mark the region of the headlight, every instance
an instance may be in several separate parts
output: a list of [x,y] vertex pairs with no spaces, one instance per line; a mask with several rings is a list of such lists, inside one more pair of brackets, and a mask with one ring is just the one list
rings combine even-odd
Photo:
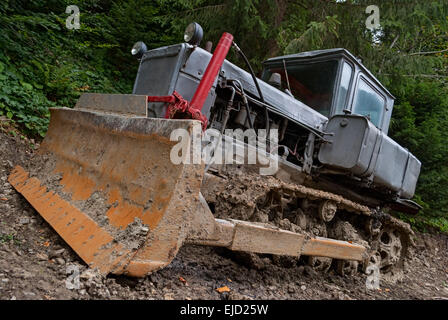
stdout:
[[186,29],[184,35],[184,41],[192,45],[199,45],[202,39],[203,35],[203,29],[198,23],[194,22],[190,24],[189,24]]
[[137,41],[132,48],[131,53],[132,55],[138,57],[136,58],[141,58],[146,51],[147,51],[147,47],[145,43],[141,41]]

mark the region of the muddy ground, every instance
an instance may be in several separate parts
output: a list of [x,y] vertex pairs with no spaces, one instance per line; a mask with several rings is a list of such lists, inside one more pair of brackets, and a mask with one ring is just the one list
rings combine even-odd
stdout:
[[[18,299],[220,299],[424,299],[448,300],[448,235],[417,233],[417,248],[413,259],[407,262],[407,270],[402,281],[392,284],[381,281],[379,290],[366,290],[366,275],[342,277],[331,271],[327,273],[317,273],[308,267],[299,266],[287,267],[272,264],[268,258],[258,269],[250,268],[226,250],[194,246],[184,246],[170,266],[143,279],[136,279],[123,276],[111,276],[104,278],[88,270],[85,265],[70,248],[20,195],[16,193],[6,179],[14,165],[27,163],[32,155],[34,141],[9,134],[11,129],[0,119],[0,300]],[[80,271],[79,283],[71,280],[73,267]],[[225,286],[231,290],[219,293],[217,289]],[[78,289],[66,288],[80,284]]]

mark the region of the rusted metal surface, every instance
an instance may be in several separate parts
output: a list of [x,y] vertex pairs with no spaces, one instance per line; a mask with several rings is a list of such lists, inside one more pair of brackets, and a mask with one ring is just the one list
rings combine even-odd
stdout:
[[147,97],[144,95],[116,94],[83,93],[78,100],[74,109],[83,109],[93,111],[99,111],[133,115],[136,116],[142,116],[146,117],[148,109]]
[[[58,233],[78,254],[86,263],[93,267],[97,268],[103,273],[109,273],[123,268],[123,267],[131,257],[131,251],[125,248],[119,243],[113,243],[113,236],[108,232],[99,226],[95,221],[55,193],[43,186],[37,178],[29,178],[28,174],[22,167],[18,166],[14,170],[10,176],[9,181],[34,207],[42,216]],[[112,252],[116,252],[113,256]]]
[[171,96],[148,96],[147,99],[148,102],[161,102],[169,104],[166,109],[165,119],[193,119],[201,121],[202,125],[202,129],[205,131],[207,126],[208,120],[206,116],[198,109],[192,108],[189,102],[182,97],[178,92],[174,91]]
[[248,222],[240,221],[235,224],[235,229],[232,243],[229,249],[239,251],[244,251],[294,256],[299,256],[300,254],[305,236],[303,235],[284,230],[280,230],[272,227],[268,227]]
[[366,257],[367,251],[365,247],[361,245],[344,241],[337,240],[317,237],[318,238],[313,238],[306,242],[303,248],[302,254],[305,255],[334,258],[339,259],[350,260],[363,261]]
[[[89,265],[106,273],[111,272],[142,276],[169,264],[176,254],[187,234],[194,213],[201,204],[198,198],[203,171],[203,165],[174,165],[170,160],[170,149],[175,142],[169,140],[170,133],[177,128],[183,128],[192,133],[193,126],[200,126],[199,122],[188,120],[168,120],[118,116],[68,109],[52,109],[50,128],[40,150],[40,154],[28,170],[16,167],[9,179],[12,185],[20,192],[79,255]],[[135,233],[131,226],[137,223],[143,233]]]
[[226,247],[231,250],[270,254],[285,255],[297,257],[301,255],[325,257],[350,260],[361,261],[365,260],[367,256],[367,248],[361,245],[333,239],[316,237],[310,237],[306,234],[302,234],[280,229],[271,225],[250,222],[237,220],[231,220],[215,219],[216,225],[215,233],[206,238],[200,239],[193,239],[187,238],[188,242],[194,244]]

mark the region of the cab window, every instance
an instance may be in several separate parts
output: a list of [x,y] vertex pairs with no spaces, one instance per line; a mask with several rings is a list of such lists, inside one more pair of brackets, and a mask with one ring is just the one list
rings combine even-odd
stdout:
[[344,109],[348,108],[347,107],[346,102],[347,104],[347,96],[352,76],[353,70],[352,66],[346,62],[344,62],[341,77],[336,104],[336,107],[335,114],[342,114]]
[[385,107],[385,98],[382,96],[361,77],[359,79],[356,95],[354,100],[353,109],[352,113],[366,116],[376,127],[380,128],[382,120]]
[[327,61],[311,63],[300,63],[288,62],[286,65],[287,70],[286,74],[283,65],[272,67],[265,71],[263,75],[263,80],[267,82],[273,73],[280,73],[282,82],[281,85],[283,90],[288,88],[286,77],[287,72],[291,92],[296,99],[304,103],[325,116],[329,116],[333,97],[333,93],[338,66],[338,60]]

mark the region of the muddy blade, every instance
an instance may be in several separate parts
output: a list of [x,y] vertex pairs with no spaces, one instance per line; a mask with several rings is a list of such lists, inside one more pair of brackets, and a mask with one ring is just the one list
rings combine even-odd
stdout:
[[103,114],[62,108],[51,110],[51,123],[46,137],[32,163],[25,169],[19,166],[14,169],[9,178],[9,183],[26,198],[39,213],[90,267],[97,268],[103,273],[124,273],[136,276],[141,276],[165,266],[171,262],[188,233],[193,211],[200,205],[198,198],[203,171],[201,165],[175,165],[170,160],[170,152],[174,143],[168,138],[174,129],[182,128],[191,132],[195,126],[201,126],[198,122],[187,120],[166,120]]

